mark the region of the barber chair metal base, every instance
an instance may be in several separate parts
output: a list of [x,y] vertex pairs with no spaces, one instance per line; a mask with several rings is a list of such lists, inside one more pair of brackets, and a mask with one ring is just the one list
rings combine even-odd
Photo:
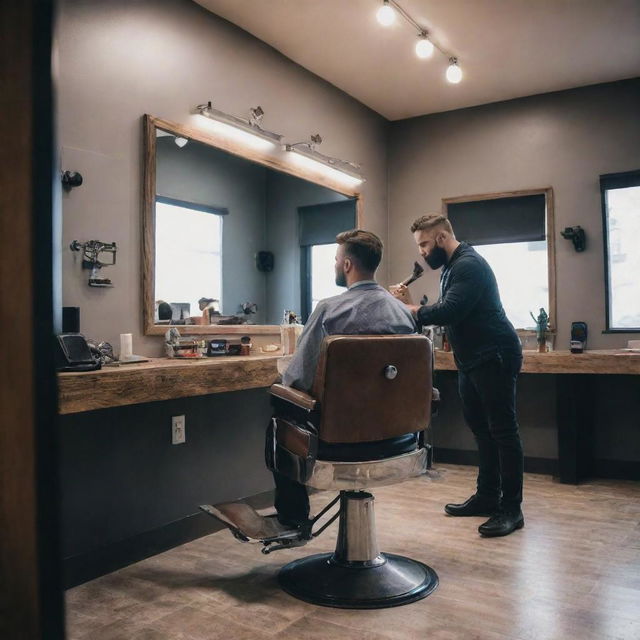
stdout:
[[341,608],[368,609],[391,607],[410,603],[428,596],[438,586],[438,577],[434,570],[421,563],[402,556],[380,553],[377,545],[372,494],[362,491],[342,491],[340,495],[340,527],[335,552],[315,555],[291,562],[281,569],[278,578],[281,587],[292,596],[314,604]]

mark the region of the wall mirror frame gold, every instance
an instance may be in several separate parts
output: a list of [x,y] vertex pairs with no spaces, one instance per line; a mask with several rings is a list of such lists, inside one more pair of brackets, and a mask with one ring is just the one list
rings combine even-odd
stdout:
[[[363,202],[360,186],[356,188],[347,186],[328,176],[288,163],[283,153],[264,153],[250,149],[236,141],[218,134],[146,114],[143,117],[143,178],[142,201],[142,266],[143,328],[144,335],[164,335],[168,328],[175,325],[155,325],[155,233],[156,169],[156,133],[158,129],[214,147],[253,162],[325,187],[356,200],[356,218],[358,227],[363,227]],[[181,334],[192,335],[261,334],[279,334],[279,325],[214,325],[176,325]]]

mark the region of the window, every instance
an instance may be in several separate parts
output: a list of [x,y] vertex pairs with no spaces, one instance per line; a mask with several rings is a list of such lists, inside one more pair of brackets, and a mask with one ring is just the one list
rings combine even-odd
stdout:
[[470,244],[487,260],[495,274],[506,315],[516,329],[535,329],[535,322],[531,315],[537,316],[541,307],[549,313],[551,326],[555,326],[555,307],[552,232],[551,189],[527,192],[517,192],[510,196],[501,193],[500,197],[486,196],[473,196],[461,199],[456,198],[445,200],[446,213],[450,220],[457,238]]
[[640,249],[638,242],[640,235],[640,171],[601,176],[600,180],[602,197],[605,268],[606,308],[606,331],[640,332]]
[[[155,281],[155,298],[170,303],[175,303],[173,320],[179,319],[179,309],[183,308],[183,315],[200,315],[198,300],[203,297],[215,298],[221,301],[221,272],[222,214],[227,211],[219,211],[205,206],[157,197],[156,202],[155,224],[156,228]],[[185,304],[189,305],[187,313]]]
[[339,232],[355,228],[356,219],[356,199],[343,199],[335,202],[299,207],[299,238],[301,250],[301,289],[302,297],[301,304],[302,318],[305,323],[320,299],[343,293],[345,288],[335,286],[335,257],[337,246],[335,239]]

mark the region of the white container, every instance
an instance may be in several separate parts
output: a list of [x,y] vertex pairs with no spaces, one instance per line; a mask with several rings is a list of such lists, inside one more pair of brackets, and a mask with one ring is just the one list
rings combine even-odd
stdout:
[[125,334],[120,334],[120,352],[119,356],[120,360],[126,360],[131,358],[132,354],[132,333],[127,333]]

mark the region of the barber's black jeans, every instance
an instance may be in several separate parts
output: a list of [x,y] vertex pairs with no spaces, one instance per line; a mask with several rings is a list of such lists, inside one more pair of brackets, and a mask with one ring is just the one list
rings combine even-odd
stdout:
[[477,483],[477,494],[490,500],[501,501],[502,510],[509,512],[518,512],[522,499],[523,475],[523,452],[516,415],[516,380],[522,364],[522,356],[499,356],[466,372],[460,371],[458,375],[459,392],[465,420],[475,436],[479,453],[479,469]]

